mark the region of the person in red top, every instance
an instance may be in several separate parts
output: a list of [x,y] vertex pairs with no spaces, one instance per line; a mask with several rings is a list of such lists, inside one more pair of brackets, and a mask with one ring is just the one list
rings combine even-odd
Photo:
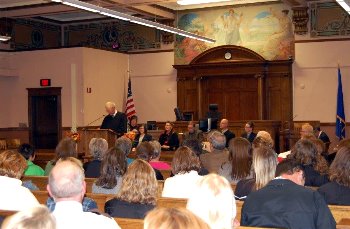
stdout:
[[163,170],[171,170],[171,166],[167,163],[162,161],[159,161],[161,154],[161,146],[159,142],[154,140],[150,142],[153,148],[154,148],[153,153],[151,156],[150,164],[154,169]]

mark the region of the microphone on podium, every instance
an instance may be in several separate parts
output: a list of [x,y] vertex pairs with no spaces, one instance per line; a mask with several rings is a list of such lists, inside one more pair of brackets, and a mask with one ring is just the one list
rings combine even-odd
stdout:
[[83,129],[84,130],[85,130],[92,124],[105,117],[107,115],[103,114],[104,115],[100,116],[96,119],[86,125]]

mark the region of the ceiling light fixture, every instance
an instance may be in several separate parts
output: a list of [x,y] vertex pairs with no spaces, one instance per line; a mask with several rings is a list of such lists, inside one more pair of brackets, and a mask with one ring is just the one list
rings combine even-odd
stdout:
[[350,14],[350,9],[349,2],[348,2],[344,0],[336,0],[339,5],[346,11]]
[[212,3],[223,2],[227,2],[232,0],[180,0],[176,2],[180,5],[188,5],[203,4]]
[[51,1],[60,3],[91,12],[100,14],[106,16],[126,21],[130,21],[130,22],[149,27],[154,28],[171,33],[198,40],[210,43],[214,43],[216,40],[209,38],[192,33],[176,28],[170,26],[164,25],[160,23],[151,21],[123,13],[98,6],[88,3],[77,0],[51,0]]
[[10,40],[12,38],[9,36],[0,35],[0,41],[5,42]]

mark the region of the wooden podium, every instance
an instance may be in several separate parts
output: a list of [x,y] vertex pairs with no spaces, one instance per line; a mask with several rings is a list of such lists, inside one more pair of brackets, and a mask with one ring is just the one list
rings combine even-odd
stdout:
[[91,139],[94,138],[103,138],[107,140],[108,144],[108,148],[110,148],[114,146],[115,145],[115,141],[117,137],[116,133],[110,130],[106,129],[86,129],[84,130],[80,130],[78,131],[81,137],[81,140],[78,145],[78,151],[79,153],[83,153],[86,157],[91,156],[89,150],[89,144]]

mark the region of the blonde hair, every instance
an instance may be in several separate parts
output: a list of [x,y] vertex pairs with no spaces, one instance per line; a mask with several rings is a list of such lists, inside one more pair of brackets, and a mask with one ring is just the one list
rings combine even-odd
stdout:
[[22,176],[27,166],[27,164],[25,158],[19,153],[15,151],[8,150],[1,153],[0,154],[0,176],[8,176],[8,177],[20,179]]
[[266,147],[261,147],[259,148],[255,148],[253,151],[253,166],[255,173],[255,182],[256,180],[255,187],[257,191],[267,185],[267,183],[274,179],[277,165],[277,157],[275,152],[273,149]]
[[107,102],[106,101],[105,107],[108,108],[115,108],[116,106],[117,105],[113,102],[109,102],[111,101]]
[[56,227],[56,222],[54,217],[49,211],[47,207],[43,205],[42,205],[22,211],[15,214],[5,220],[1,228],[4,229],[55,229]]
[[229,183],[225,178],[220,176],[216,174],[210,174],[200,179],[196,186],[196,187],[189,199],[187,205],[187,209],[191,211],[203,220],[212,228],[227,229],[232,228],[233,222],[236,215],[236,206],[233,192],[231,187]]
[[141,159],[136,159],[131,163],[126,172],[123,178],[121,188],[116,198],[131,203],[149,204],[156,205],[156,199],[158,191],[158,183],[156,179],[155,173],[153,169],[149,164],[149,163]]
[[274,145],[274,142],[270,134],[271,133],[269,133],[266,131],[260,131],[258,132],[256,137],[260,137],[264,139],[264,141],[268,143],[271,147],[272,149]]
[[201,219],[188,210],[183,208],[156,208],[148,213],[144,221],[144,229],[189,229],[187,228],[194,229],[210,229],[210,227]]
[[314,130],[312,126],[308,123],[304,123],[301,127],[300,133],[301,135],[301,137],[306,136],[314,135]]

